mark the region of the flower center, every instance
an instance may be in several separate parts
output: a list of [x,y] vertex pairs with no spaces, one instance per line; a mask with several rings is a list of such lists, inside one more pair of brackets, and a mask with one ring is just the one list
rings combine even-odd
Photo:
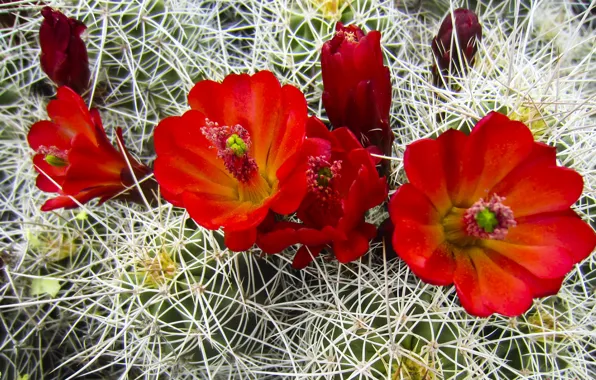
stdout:
[[57,147],[53,146],[50,147],[40,146],[36,152],[45,156],[44,159],[49,165],[56,167],[64,167],[68,165],[67,153],[58,149]]
[[511,209],[503,204],[504,198],[494,194],[488,202],[483,199],[481,199],[474,204],[466,211],[463,218],[466,229],[468,235],[484,239],[495,239],[500,240],[504,239],[507,234],[509,228],[513,227],[517,224],[515,220]]
[[247,151],[247,145],[242,138],[240,138],[238,134],[232,134],[226,141],[226,147],[232,151],[237,157],[242,157]]
[[478,243],[478,239],[492,239],[501,240],[505,238],[509,229],[517,224],[515,220],[511,209],[503,204],[504,198],[495,194],[488,202],[482,199],[473,204],[470,208],[466,209],[454,207],[443,219],[443,225],[447,241],[461,247],[473,245]]
[[238,124],[231,127],[227,126],[220,126],[216,123],[206,119],[206,125],[201,128],[201,132],[213,145],[218,150],[217,157],[223,160],[225,168],[239,181],[246,184],[258,170],[256,162],[248,153],[251,146],[251,141],[249,132],[244,128]]
[[333,164],[329,163],[323,156],[310,156],[308,162],[309,169],[306,172],[309,191],[317,196],[322,201],[327,201],[338,196],[337,192],[333,187],[334,183],[340,175],[341,167],[341,160],[334,161]]
[[354,33],[353,32],[345,31],[343,32],[345,40],[349,42],[354,43],[356,42],[356,37]]

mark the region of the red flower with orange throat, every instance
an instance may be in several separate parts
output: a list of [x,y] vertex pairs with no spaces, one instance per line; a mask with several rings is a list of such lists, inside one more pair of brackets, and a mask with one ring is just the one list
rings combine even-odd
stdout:
[[381,35],[378,31],[372,31],[366,34],[354,24],[346,27],[338,22],[335,36],[322,46],[321,65],[324,88],[322,99],[330,121],[334,128],[348,127],[365,147],[373,146],[378,148],[382,154],[390,156],[393,139],[393,134],[389,125],[389,115],[391,103],[391,83],[389,69],[383,65],[383,57],[380,43]]
[[276,222],[272,214],[259,228],[258,245],[265,253],[276,253],[294,244],[302,244],[293,261],[293,266],[298,269],[305,267],[326,247],[332,248],[337,259],[344,264],[357,259],[368,251],[369,242],[376,234],[376,227],[365,221],[365,214],[369,209],[382,203],[387,198],[387,185],[384,177],[380,178],[375,168],[375,161],[347,128],[340,128],[330,132],[316,117],[311,117],[307,125],[308,141],[316,141],[318,145],[325,147],[316,154],[309,156],[307,173],[308,191],[296,214],[302,223],[290,222]]
[[[100,198],[100,203],[117,195],[135,183],[128,165],[129,162],[137,179],[141,179],[151,172],[149,168],[141,164],[126,151],[118,151],[110,143],[103,128],[99,114],[96,109],[88,110],[82,98],[68,87],[59,87],[56,100],[50,101],[47,108],[51,121],[39,121],[32,126],[27,137],[29,144],[36,152],[33,161],[38,174],[36,182],[37,187],[45,192],[58,193],[58,197],[48,200],[42,207],[43,212],[59,208],[73,208],[78,206],[77,201],[82,204],[94,198]],[[121,131],[118,127],[117,134],[120,146],[124,149]],[[124,193],[123,197],[133,195]]]
[[484,316],[497,313],[509,316],[520,315],[530,308],[533,298],[556,294],[566,274],[578,263],[590,254],[596,244],[596,235],[589,225],[582,221],[570,208],[582,192],[583,178],[573,170],[556,166],[556,149],[534,141],[530,130],[522,123],[509,120],[506,116],[493,112],[479,121],[469,136],[459,131],[449,130],[435,140],[424,139],[407,146],[404,158],[405,170],[410,182],[400,187],[390,200],[389,211],[394,225],[393,246],[400,256],[421,279],[434,285],[448,285],[454,283],[462,305],[471,315]]
[[75,19],[66,17],[64,14],[49,7],[44,7],[41,12],[44,19],[40,28],[41,66],[44,72],[59,86],[68,86],[81,95],[88,88],[90,76],[87,49],[80,35],[86,30],[86,26],[81,22]]
[[271,210],[280,214],[288,214],[296,211],[306,192],[305,164],[301,160],[307,116],[306,102],[303,94],[292,85],[281,86],[271,72],[262,71],[252,75],[228,75],[221,84],[208,80],[198,82],[188,95],[190,110],[180,117],[169,117],[160,122],[155,132],[155,147],[156,151],[155,174],[164,195],[174,205],[186,208],[193,219],[200,225],[209,229],[224,228],[226,245],[230,250],[241,251],[250,248],[256,240],[256,228]]

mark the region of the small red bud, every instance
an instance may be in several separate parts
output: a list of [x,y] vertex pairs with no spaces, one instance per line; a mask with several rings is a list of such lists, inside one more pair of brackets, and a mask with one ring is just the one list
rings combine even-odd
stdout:
[[90,73],[86,47],[80,36],[86,30],[86,26],[81,22],[72,18],[68,18],[64,14],[49,7],[44,7],[41,12],[44,19],[40,28],[41,64],[43,71],[59,86],[68,86],[81,95],[88,88]]
[[482,39],[482,28],[479,23],[477,15],[472,11],[464,8],[460,8],[453,11],[453,19],[452,14],[448,14],[441,25],[438,34],[432,39],[432,48],[435,59],[435,65],[433,68],[434,84],[438,86],[441,82],[441,76],[453,75],[463,75],[467,73],[469,67],[474,64],[475,56],[479,43]]

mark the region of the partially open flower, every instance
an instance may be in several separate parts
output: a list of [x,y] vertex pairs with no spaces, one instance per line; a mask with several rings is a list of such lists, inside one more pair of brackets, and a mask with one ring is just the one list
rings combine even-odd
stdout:
[[303,94],[293,86],[280,84],[271,72],[262,71],[251,76],[230,74],[221,84],[206,79],[196,84],[188,96],[191,109],[181,116],[170,117],[161,121],[155,131],[155,147],[156,151],[155,174],[164,196],[174,205],[186,208],[193,219],[202,226],[209,229],[224,228],[226,245],[230,250],[241,251],[250,248],[256,240],[256,228],[271,210],[283,215],[296,211],[307,190],[305,165],[299,160],[303,146],[307,116],[306,102]]
[[531,306],[533,298],[556,294],[566,274],[579,262],[588,256],[596,246],[596,235],[589,225],[581,220],[570,208],[583,191],[583,179],[577,172],[556,165],[556,149],[534,141],[528,127],[501,114],[493,112],[479,121],[469,136],[459,131],[449,130],[435,139],[422,139],[408,146],[404,158],[405,171],[410,182],[400,187],[390,201],[389,210],[394,226],[393,245],[399,255],[420,278],[434,285],[448,285],[454,283],[463,307],[471,314],[485,317],[495,312],[512,317],[521,314]]
[[50,101],[47,108],[48,114],[52,121],[40,121],[32,125],[27,137],[30,146],[36,153],[33,160],[36,169],[39,173],[36,182],[37,187],[45,192],[56,193],[61,195],[45,202],[42,208],[43,212],[59,208],[73,208],[78,206],[74,199],[80,203],[85,203],[94,198],[100,198],[100,203],[117,195],[135,183],[128,165],[130,163],[135,177],[140,179],[152,172],[149,168],[141,164],[124,149],[121,129],[117,128],[117,136],[121,150],[117,150],[112,146],[105,133],[98,111],[94,109],[88,110],[82,98],[68,87],[59,87],[57,94],[57,99]]
[[86,26],[80,21],[67,17],[59,11],[54,10],[49,7],[44,7],[41,12],[44,19],[40,28],[41,66],[44,72],[59,86],[68,86],[81,95],[88,88],[90,75],[87,49],[80,35],[86,30]]
[[480,42],[482,38],[482,28],[479,23],[477,15],[472,11],[464,8],[458,8],[453,11],[453,19],[451,13],[447,15],[440,27],[437,35],[432,39],[432,49],[435,59],[435,63],[433,67],[433,76],[435,85],[440,86],[443,79],[447,80],[446,76],[464,75],[468,72],[468,68],[474,64],[475,56]]
[[257,243],[266,253],[276,253],[293,244],[303,244],[294,258],[293,266],[298,269],[305,267],[326,247],[331,247],[336,257],[340,262],[345,263],[358,259],[368,251],[369,241],[376,236],[376,227],[364,221],[366,212],[384,201],[387,195],[387,187],[385,177],[380,178],[375,168],[375,162],[368,151],[364,149],[352,133],[346,128],[340,128],[330,132],[318,118],[311,117],[307,125],[307,135],[309,140],[319,140],[325,144],[326,148],[321,154],[309,157],[307,174],[308,182],[308,192],[297,212],[297,216],[303,223],[287,222],[276,222],[271,215],[259,228]]
[[346,127],[351,130],[364,147],[375,146],[385,155],[391,155],[393,136],[389,123],[389,115],[391,103],[391,83],[389,69],[383,65],[383,56],[380,44],[381,33],[373,30],[366,35],[361,29],[354,25],[344,27],[342,23],[337,23],[335,36],[323,45],[321,59],[321,65],[324,88],[322,99],[330,121],[334,128]]

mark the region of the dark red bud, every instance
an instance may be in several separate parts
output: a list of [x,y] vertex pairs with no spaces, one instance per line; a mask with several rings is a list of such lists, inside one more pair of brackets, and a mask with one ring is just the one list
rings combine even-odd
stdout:
[[435,85],[439,85],[441,81],[440,75],[447,76],[463,75],[468,72],[468,68],[474,64],[475,56],[479,44],[482,39],[482,28],[479,23],[477,15],[472,11],[464,8],[460,8],[453,11],[453,19],[452,14],[448,14],[441,25],[438,34],[432,39],[432,48],[435,59],[435,66],[433,70]]
[[86,30],[86,26],[81,22],[72,18],[68,18],[64,14],[49,7],[44,7],[41,12],[44,19],[40,28],[41,64],[43,71],[59,86],[68,86],[81,95],[88,88],[90,73],[86,47],[80,36]]

